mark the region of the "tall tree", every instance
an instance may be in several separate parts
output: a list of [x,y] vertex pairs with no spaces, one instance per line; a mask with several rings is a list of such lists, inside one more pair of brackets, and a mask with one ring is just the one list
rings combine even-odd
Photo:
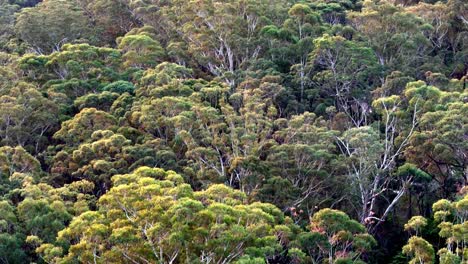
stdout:
[[418,70],[421,65],[425,63],[428,54],[432,49],[431,47],[432,43],[424,32],[433,30],[431,26],[425,23],[422,19],[411,13],[407,12],[401,7],[393,5],[385,1],[365,1],[362,12],[349,12],[348,18],[354,28],[367,39],[368,45],[372,49],[380,64],[389,72],[396,70],[411,74],[422,74]]
[[[69,227],[59,233],[58,242],[71,244],[69,249],[62,248],[61,244],[43,244],[36,250],[51,262],[69,261],[96,262],[104,263],[110,261],[118,263],[133,262],[160,262],[175,263],[196,262],[206,263],[213,262],[228,263],[246,255],[253,257],[267,257],[280,253],[287,244],[288,238],[293,232],[287,228],[289,220],[273,205],[259,203],[247,204],[245,194],[222,185],[214,185],[204,191],[194,192],[189,185],[185,184],[181,176],[171,171],[141,167],[131,174],[117,176],[113,178],[113,188],[105,195],[100,198],[98,211],[87,212],[74,219]],[[54,255],[54,252],[64,252],[63,257]]]
[[78,7],[74,1],[52,0],[45,0],[36,6],[22,9],[17,18],[15,29],[19,38],[29,44],[33,51],[39,54],[49,53],[53,51],[59,51],[62,45],[68,42],[72,42],[79,39],[85,39],[89,37],[88,30],[88,20],[84,15],[82,10]]
[[313,75],[312,79],[316,84],[316,89],[320,89],[324,97],[333,97],[335,100],[335,106],[337,110],[345,113],[352,122],[354,126],[358,127],[367,123],[367,117],[369,114],[369,92],[371,87],[376,84],[381,73],[378,66],[377,60],[372,50],[356,42],[347,40],[340,36],[333,36],[325,35],[322,37],[314,40],[314,49],[311,53],[310,67],[315,67],[316,71],[312,73]]

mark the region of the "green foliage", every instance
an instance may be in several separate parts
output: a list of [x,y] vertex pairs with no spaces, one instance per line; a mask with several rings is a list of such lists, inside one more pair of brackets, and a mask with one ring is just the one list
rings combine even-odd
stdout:
[[105,112],[98,110],[94,108],[85,108],[72,119],[64,122],[63,121],[61,129],[54,134],[54,138],[61,140],[68,144],[72,145],[89,140],[89,139],[93,132],[100,130],[107,129],[114,129],[117,123],[116,118],[111,115]]
[[93,27],[89,29],[92,33],[93,40],[104,45],[115,45],[115,39],[123,35],[139,24],[136,17],[133,16],[129,5],[130,1],[97,0],[96,0],[75,0],[77,5],[84,11],[90,23]]
[[103,91],[107,91],[112,93],[116,93],[120,94],[127,93],[133,94],[134,92],[135,87],[134,87],[133,83],[126,81],[117,81],[112,83],[111,83],[102,88]]
[[416,232],[416,235],[419,235],[418,234],[421,230],[423,228],[427,225],[427,221],[424,217],[418,216],[413,216],[408,222],[408,223],[404,225],[404,227],[406,231],[410,231],[412,230]]
[[[465,157],[462,153],[466,152],[468,148],[465,141],[460,139],[466,134],[465,127],[467,122],[466,115],[462,114],[465,110],[467,106],[463,101],[463,93],[456,91],[450,92],[442,90],[436,87],[426,85],[423,81],[409,83],[405,91],[405,96],[408,97],[409,108],[420,108],[420,128],[410,139],[410,148],[406,155],[410,161],[421,166],[423,170],[438,178],[441,183],[441,189],[446,192],[450,181],[457,180],[465,181],[463,170],[458,164],[465,164]],[[457,145],[452,143],[457,141]],[[442,166],[446,169],[441,170]]]
[[22,9],[18,16],[15,26],[15,30],[19,38],[24,41],[35,51],[39,53],[47,53],[53,51],[59,51],[64,43],[68,42],[72,42],[78,39],[86,39],[88,35],[88,26],[86,17],[83,11],[77,7],[74,1],[52,0],[46,0],[34,7],[26,8]]
[[431,26],[425,23],[423,19],[407,11],[403,8],[392,4],[386,1],[365,1],[362,12],[352,12],[348,13],[348,18],[350,22],[366,39],[369,47],[373,49],[380,63],[389,73],[395,70],[403,72],[413,73],[426,62],[426,57],[431,50],[431,43],[427,36],[427,32],[433,30]]
[[111,93],[106,91],[100,94],[90,94],[77,98],[74,102],[75,107],[81,110],[85,108],[95,108],[100,110],[109,111],[113,104],[115,100],[116,100],[120,97],[118,93]]
[[[463,241],[466,241],[466,217],[468,210],[468,196],[465,196],[459,200],[454,202],[444,199],[440,200],[433,204],[432,208],[434,212],[434,219],[438,224],[439,236],[446,239],[445,247],[443,247],[437,252],[440,263],[461,263],[465,262],[467,249]],[[422,238],[417,236],[410,238],[407,245],[403,247],[403,253],[413,257],[412,263],[434,263],[434,250],[431,244]],[[416,235],[421,228],[427,225],[427,220],[420,216],[414,216],[405,226],[406,230],[412,229],[416,231]]]
[[103,87],[112,82],[119,80],[119,68],[121,64],[121,55],[119,51],[111,48],[97,47],[86,44],[64,44],[60,51],[47,55],[25,54],[19,61],[19,66],[30,80],[34,80],[48,89],[51,96],[57,93],[62,93],[69,97],[73,98],[84,95],[95,89]]
[[2,178],[12,176],[15,172],[22,173],[38,174],[41,170],[39,161],[27,152],[24,148],[20,147],[12,147],[6,146],[0,148],[0,170]]
[[[243,255],[258,258],[278,253],[284,245],[278,242],[278,235],[275,230],[282,227],[282,237],[286,241],[291,232],[282,213],[272,205],[257,203],[247,204],[243,193],[221,185],[214,185],[203,191],[195,192],[174,172],[142,167],[131,174],[115,176],[113,188],[99,200],[99,211],[86,212],[73,220],[69,227],[59,232],[58,241],[70,243],[68,251],[64,248],[64,257],[53,262],[83,261],[92,260],[96,254],[102,262],[112,261],[119,263],[125,259],[144,259],[148,261],[174,261],[178,263],[188,261],[202,261],[207,257],[217,261],[232,261]],[[49,250],[53,245],[42,245],[37,251],[47,259],[54,259],[56,250]]]
[[147,31],[151,31],[150,29],[144,28],[143,29],[133,30],[117,41],[119,46],[118,47],[123,51],[124,66],[128,67],[145,68],[150,68],[156,66],[162,59],[164,55],[164,51],[159,42],[153,39],[151,34]]
[[351,219],[343,212],[331,209],[322,209],[314,214],[311,219],[311,223],[310,228],[312,233],[307,242],[307,247],[318,247],[318,253],[311,256],[315,262],[326,260],[332,263],[345,263],[358,261],[361,254],[372,249],[377,244],[374,238],[370,235],[366,233],[365,227],[356,221]]
[[11,38],[13,38],[14,34],[14,30],[15,12],[17,12],[19,8],[17,5],[10,4],[6,1],[0,2],[0,50],[3,50],[8,48],[8,43]]
[[403,247],[403,253],[411,257],[410,264],[422,263],[426,263],[430,264],[434,263],[435,256],[433,246],[421,237],[414,236],[409,239],[408,244]]
[[376,83],[377,79],[381,73],[377,59],[372,49],[366,47],[360,43],[348,40],[340,36],[333,36],[325,35],[314,40],[314,50],[310,53],[311,59],[310,67],[321,69],[316,72],[313,78],[320,88],[320,92],[328,96],[335,97],[335,104],[339,111],[345,112],[350,118],[355,126],[360,126],[362,121],[360,119],[359,113],[354,113],[350,106],[356,98],[359,99],[365,96],[365,92]]
[[0,200],[0,209],[2,213],[0,217],[0,253],[2,257],[0,259],[5,262],[12,263],[21,263],[21,259],[22,260],[26,259],[26,254],[21,248],[24,243],[22,239],[18,224],[18,220],[15,214],[15,209],[8,201]]
[[1,144],[13,146],[19,145],[27,148],[32,151],[37,152],[43,149],[48,140],[47,137],[54,128],[58,125],[57,121],[59,112],[57,105],[49,99],[45,97],[32,85],[25,83],[19,83],[13,87],[4,95],[0,97],[1,104],[0,109],[1,122],[0,122]]
[[[142,263],[384,263],[391,259],[396,263],[407,263],[401,249],[404,243],[403,229],[414,235],[402,251],[416,263],[464,263],[468,258],[465,243],[467,156],[468,7],[463,0],[434,1],[430,0],[317,0],[311,1],[229,0],[167,1],[143,0],[0,0],[0,211],[0,263]],[[382,247],[375,249],[374,235]]]

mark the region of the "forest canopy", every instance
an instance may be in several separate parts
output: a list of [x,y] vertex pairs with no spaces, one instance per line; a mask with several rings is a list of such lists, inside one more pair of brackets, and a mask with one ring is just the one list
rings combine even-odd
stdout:
[[47,0],[0,0],[0,263],[234,263],[241,264],[284,263],[339,264],[364,263],[462,264],[468,261],[468,2],[464,0]]

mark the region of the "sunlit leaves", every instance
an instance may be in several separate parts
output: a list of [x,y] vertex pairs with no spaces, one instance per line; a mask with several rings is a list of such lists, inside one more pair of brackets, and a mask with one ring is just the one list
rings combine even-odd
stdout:
[[[276,225],[283,224],[285,220],[281,212],[273,206],[259,203],[247,204],[242,193],[221,185],[214,185],[203,191],[194,193],[188,185],[183,183],[175,172],[146,168],[140,168],[133,174],[114,176],[114,187],[99,200],[100,210],[96,212],[87,212],[72,221],[69,227],[59,233],[59,240],[71,242],[71,247],[62,260],[89,260],[95,253],[102,260],[114,261],[131,256],[150,261],[166,261],[171,258],[178,263],[187,260],[199,261],[207,257],[216,260],[232,261],[249,252],[257,257],[275,253],[281,246],[276,240],[275,233]],[[44,254],[46,258],[54,257],[46,250],[41,248],[37,250]],[[283,232],[290,233],[285,225]]]
[[29,44],[36,52],[41,54],[59,50],[64,43],[73,41],[82,38],[88,38],[88,29],[87,20],[82,10],[72,3],[75,1],[47,0],[34,7],[29,8],[25,8],[20,12],[15,26],[16,32],[21,39]]
[[434,250],[431,244],[422,238],[420,237],[414,236],[409,239],[408,244],[403,247],[403,253],[411,256],[411,261],[408,263],[412,264],[421,263],[426,264],[430,264],[434,263],[435,257]]

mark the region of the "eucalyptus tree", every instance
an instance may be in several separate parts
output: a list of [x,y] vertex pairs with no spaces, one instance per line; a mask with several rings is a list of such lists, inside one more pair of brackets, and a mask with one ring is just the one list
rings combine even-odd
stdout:
[[174,172],[142,167],[131,174],[113,176],[113,189],[99,199],[98,211],[88,211],[73,219],[68,227],[59,232],[57,242],[41,244],[36,251],[48,262],[57,263],[74,261],[103,263],[111,261],[116,263],[137,262],[183,263],[190,262],[204,263],[219,262],[233,262],[242,257],[267,258],[277,254],[281,254],[294,234],[292,225],[279,209],[270,204],[248,203],[245,194],[222,185],[214,185],[203,191],[194,192],[190,186],[184,182],[182,177]]
[[17,18],[15,29],[17,36],[28,44],[35,53],[40,54],[46,54],[55,51],[60,51],[62,45],[68,42],[72,42],[79,39],[85,39],[89,37],[89,32],[88,21],[81,8],[78,7],[74,1],[52,0],[45,0],[36,6],[22,9]]

